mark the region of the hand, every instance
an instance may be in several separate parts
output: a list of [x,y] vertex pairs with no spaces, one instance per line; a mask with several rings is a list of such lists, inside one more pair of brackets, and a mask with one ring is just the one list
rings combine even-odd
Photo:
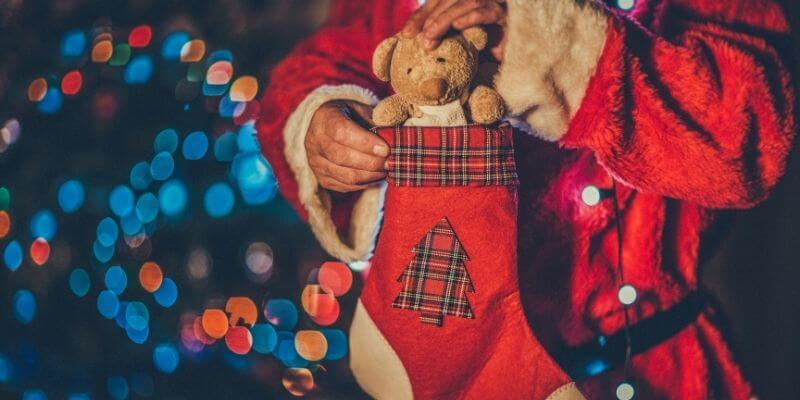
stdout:
[[404,37],[412,37],[421,32],[425,40],[424,45],[426,49],[430,50],[437,47],[442,37],[451,29],[461,30],[480,25],[486,25],[493,26],[498,29],[489,29],[490,34],[491,52],[498,60],[502,61],[502,45],[505,38],[505,29],[507,12],[505,6],[505,0],[429,0],[420,7],[409,19],[401,32]]
[[384,165],[389,152],[389,147],[380,137],[366,130],[364,126],[371,126],[371,108],[359,103],[347,101],[336,101],[326,103],[319,107],[313,116],[305,140],[305,145],[309,164],[319,183],[324,188],[339,192],[349,192],[362,189],[373,183],[382,180],[386,175]]

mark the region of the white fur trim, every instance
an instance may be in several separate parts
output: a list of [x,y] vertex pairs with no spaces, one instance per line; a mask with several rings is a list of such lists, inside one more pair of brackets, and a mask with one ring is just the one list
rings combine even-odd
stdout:
[[495,82],[498,91],[505,101],[512,117],[524,123],[534,135],[549,141],[557,141],[565,135],[570,121],[577,111],[596,67],[605,43],[609,17],[601,7],[592,0],[508,0],[508,35],[503,51],[504,58]]
[[570,382],[561,386],[548,396],[546,400],[587,400],[576,386],[575,382]]
[[366,260],[371,257],[382,216],[383,202],[386,186],[385,182],[365,189],[356,202],[351,217],[349,234],[346,240],[340,238],[330,212],[330,194],[319,186],[316,178],[308,163],[304,140],[313,115],[322,104],[335,100],[350,100],[373,106],[378,102],[377,97],[367,89],[354,85],[324,86],[316,89],[306,97],[288,119],[283,132],[285,141],[285,156],[298,184],[299,200],[308,213],[308,218],[311,229],[323,248],[332,256],[346,262]]
[[406,400],[414,398],[410,380],[401,361],[396,353],[377,327],[359,299],[356,306],[350,330],[350,367],[356,380],[363,390],[373,398],[383,400]]

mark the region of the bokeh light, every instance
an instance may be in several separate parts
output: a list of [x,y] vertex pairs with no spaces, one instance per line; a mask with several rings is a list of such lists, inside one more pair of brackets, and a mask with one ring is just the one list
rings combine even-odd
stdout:
[[175,164],[172,155],[168,152],[162,151],[154,157],[150,164],[150,172],[153,179],[160,181],[168,179],[174,171]]
[[327,288],[317,284],[306,285],[301,295],[301,304],[308,315],[313,319],[321,319],[327,321],[335,314],[338,316],[338,302],[335,297],[333,292]]
[[206,82],[210,85],[225,85],[229,83],[233,76],[233,66],[231,62],[222,60],[224,61],[218,61],[212,64],[208,69],[206,73]]
[[134,85],[146,84],[150,80],[153,70],[153,60],[148,54],[140,54],[132,58],[126,67],[124,73],[123,78],[126,83]]
[[31,244],[30,249],[30,256],[32,260],[36,265],[41,266],[45,264],[48,260],[50,256],[51,250],[50,245],[46,239],[39,237],[34,240]]
[[48,241],[54,239],[57,229],[57,224],[55,216],[50,210],[44,209],[39,211],[38,211],[31,217],[30,226],[30,233],[33,238],[41,237]]
[[84,269],[80,268],[76,268],[70,273],[69,282],[70,290],[78,297],[84,297],[88,293],[91,284],[90,279],[88,272]]
[[159,265],[154,262],[145,262],[140,269],[139,274],[139,280],[143,289],[151,293],[156,292],[160,288],[163,281],[163,273]]
[[238,151],[237,144],[237,135],[234,133],[229,131],[218,137],[215,142],[214,147],[214,155],[217,160],[223,162],[229,162],[233,160]]
[[155,291],[154,296],[156,302],[161,306],[165,308],[171,307],[176,301],[178,297],[178,290],[177,286],[174,281],[170,278],[164,278],[159,288]]
[[633,9],[636,3],[636,0],[617,0],[616,3],[618,8],[624,11],[629,11]]
[[307,368],[289,368],[284,371],[282,379],[282,383],[285,389],[291,394],[295,396],[304,396],[313,391],[315,387],[313,374]]
[[248,246],[245,256],[245,263],[251,275],[251,279],[260,283],[266,282],[272,276],[274,269],[273,270],[274,257],[272,249],[268,244],[261,242],[254,242]]
[[204,157],[208,149],[208,139],[205,133],[201,131],[196,131],[191,133],[184,139],[182,150],[184,158],[188,160],[198,160]]
[[328,350],[328,346],[326,338],[321,332],[312,330],[301,330],[296,333],[295,338],[295,349],[300,356],[309,361],[319,361],[324,358]]
[[112,190],[109,199],[109,207],[114,214],[120,217],[124,217],[130,215],[133,210],[135,197],[133,191],[127,186],[123,185],[119,185]]
[[237,102],[248,102],[254,99],[258,91],[258,81],[253,76],[242,76],[235,81],[231,87],[230,92],[230,99]]
[[203,329],[208,336],[215,339],[219,339],[225,336],[229,328],[228,317],[222,310],[216,309],[211,309],[203,311],[202,322]]
[[147,25],[141,25],[132,29],[128,37],[128,44],[133,48],[142,48],[147,47],[150,43],[152,36],[152,28]]
[[106,247],[113,246],[116,242],[119,236],[119,229],[115,221],[111,217],[106,217],[99,222],[97,226],[96,231],[97,240],[102,246]]
[[39,102],[43,100],[47,92],[48,88],[47,81],[43,78],[37,78],[30,83],[28,87],[28,97],[29,101],[34,102]]
[[29,390],[25,390],[22,394],[22,400],[46,400],[48,399],[44,391],[37,389],[27,389]]
[[79,92],[82,87],[83,83],[83,77],[80,71],[74,70],[65,74],[62,79],[61,84],[61,89],[64,95],[75,95]]
[[21,246],[18,241],[10,241],[6,246],[3,254],[4,262],[6,266],[9,270],[14,271],[18,269],[22,262],[23,256],[23,251]]
[[190,40],[190,36],[187,33],[178,31],[180,32],[174,32],[167,35],[162,43],[161,54],[164,59],[170,61],[174,61],[179,59],[183,46]]
[[109,40],[104,40],[96,42],[92,50],[91,57],[92,61],[96,63],[103,63],[108,62],[111,58],[114,50],[113,43]]
[[58,192],[58,201],[59,205],[64,212],[69,213],[77,211],[83,204],[85,196],[84,186],[77,180],[69,180],[61,185]]
[[238,186],[246,203],[251,204],[261,204],[272,199],[277,193],[277,184],[271,168],[261,154],[257,152],[238,154],[233,161],[232,171]]
[[11,229],[11,220],[9,214],[3,209],[0,213],[0,239],[6,238]]
[[115,400],[126,400],[129,395],[129,387],[127,382],[124,377],[116,376],[112,376],[107,379],[106,384],[106,388],[108,392],[110,397]]
[[178,351],[172,344],[166,343],[161,343],[154,348],[153,353],[153,361],[158,370],[164,373],[171,374],[176,370],[179,364],[180,358]]
[[161,131],[157,134],[154,143],[154,149],[156,153],[166,152],[170,153],[174,153],[178,148],[179,138],[177,132],[173,129],[168,128]]
[[269,299],[264,308],[264,315],[268,322],[276,326],[277,329],[282,330],[293,330],[298,320],[298,314],[297,309],[293,303],[286,299]]
[[204,57],[206,50],[206,45],[204,41],[199,39],[195,39],[187,42],[182,45],[180,52],[180,58],[181,62],[189,63],[194,62],[200,61]]
[[13,298],[14,316],[21,324],[29,324],[34,318],[36,311],[36,301],[32,293],[29,290],[21,289],[15,293]]
[[65,33],[61,42],[61,55],[65,58],[75,58],[80,57],[84,53],[87,43],[87,39],[85,33],[78,29],[74,29]]
[[186,187],[182,182],[176,179],[173,179],[168,181],[159,189],[158,196],[161,212],[168,216],[174,216],[182,213],[187,205],[188,195]]
[[157,217],[160,205],[156,196],[148,192],[140,196],[135,207],[136,213],[140,221],[144,223],[150,223]]
[[112,56],[108,61],[109,65],[114,66],[123,66],[129,62],[131,54],[131,50],[130,46],[124,43],[121,43],[114,46]]
[[139,331],[144,329],[148,326],[150,315],[148,308],[143,302],[134,301],[129,303],[125,309],[125,316],[128,326],[135,330]]
[[341,262],[326,262],[321,266],[318,277],[319,284],[331,290],[336,297],[346,294],[351,288],[353,280],[352,272],[347,265]]
[[258,311],[254,302],[249,297],[230,297],[226,303],[225,310],[228,315],[229,313],[229,324],[232,326],[242,325],[253,326],[258,318]]
[[128,280],[127,275],[123,268],[120,266],[110,266],[106,271],[104,277],[104,283],[106,288],[114,293],[114,294],[119,295],[123,293],[127,287]]
[[234,354],[243,355],[249,353],[253,343],[253,338],[248,328],[241,326],[234,326],[229,328],[229,329],[225,336],[225,342],[228,349]]
[[37,106],[37,110],[43,114],[53,114],[57,112],[61,109],[63,102],[63,96],[60,90],[54,87],[47,88],[47,90],[42,100],[38,102]]
[[212,267],[212,260],[210,254],[204,249],[195,249],[191,251],[188,257],[186,265],[187,273],[190,279],[195,280],[201,280],[208,277]]
[[209,215],[215,218],[223,217],[229,214],[233,208],[235,202],[233,191],[227,183],[223,182],[218,182],[209,187],[204,196],[204,208]]
[[277,334],[275,329],[272,325],[260,323],[253,326],[251,332],[253,339],[252,349],[257,352],[263,354],[269,354],[275,349],[277,342]]
[[152,182],[152,178],[150,174],[150,168],[149,163],[143,161],[138,163],[132,167],[130,175],[130,183],[133,188],[137,190],[143,190],[147,188],[150,184]]
[[96,240],[93,243],[93,252],[96,259],[102,263],[108,262],[114,254],[115,250],[115,246],[104,246]]
[[347,355],[348,347],[347,337],[343,331],[338,329],[321,329],[320,332],[325,336],[328,347],[328,349],[324,359],[335,361],[343,358]]

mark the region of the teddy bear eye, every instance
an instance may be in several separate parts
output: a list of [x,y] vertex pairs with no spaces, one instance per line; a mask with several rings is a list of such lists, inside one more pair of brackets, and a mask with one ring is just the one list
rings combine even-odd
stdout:
[[407,74],[411,74],[412,70],[412,68],[408,68],[407,70]]
[[445,58],[439,57],[437,59],[436,57],[436,61],[439,63],[443,63],[446,62]]

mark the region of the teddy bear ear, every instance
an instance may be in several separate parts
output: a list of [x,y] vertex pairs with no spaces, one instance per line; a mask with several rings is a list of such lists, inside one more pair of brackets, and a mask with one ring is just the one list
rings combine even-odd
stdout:
[[374,74],[381,80],[385,82],[388,82],[390,78],[389,74],[392,56],[396,45],[399,39],[397,36],[392,36],[382,41],[377,47],[373,54],[372,65]]
[[460,33],[469,43],[473,44],[478,51],[482,50],[487,46],[488,42],[488,34],[483,28],[479,27],[473,27],[465,29]]

